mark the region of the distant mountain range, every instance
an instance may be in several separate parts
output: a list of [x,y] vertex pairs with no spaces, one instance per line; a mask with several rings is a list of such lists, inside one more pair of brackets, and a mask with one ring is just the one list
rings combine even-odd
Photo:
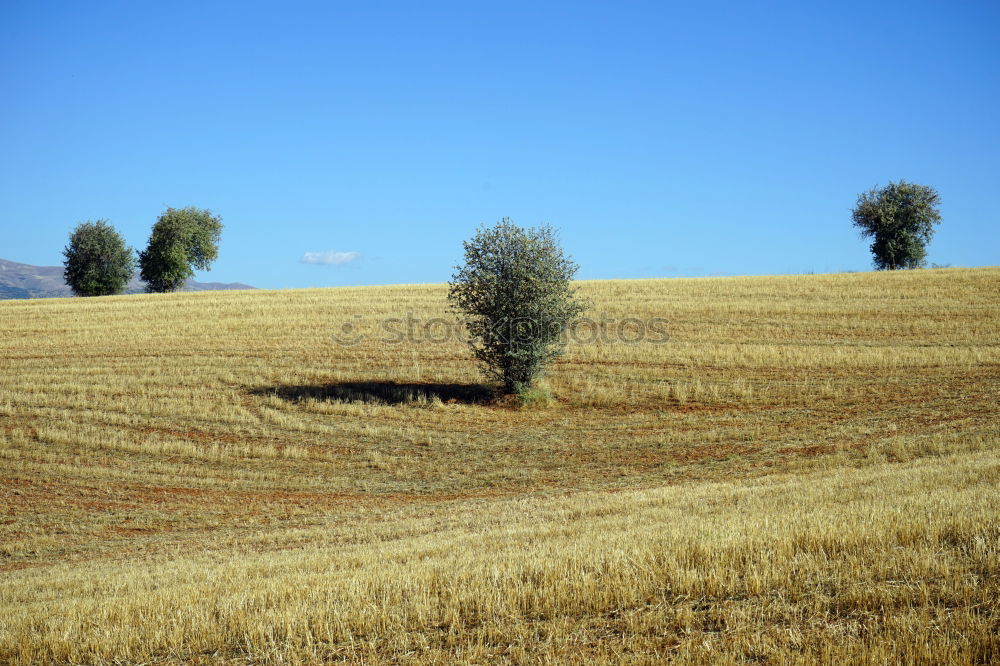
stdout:
[[[69,297],[74,295],[63,279],[63,266],[36,266],[0,259],[0,299],[15,299]],[[255,289],[252,286],[240,283],[220,283],[214,282],[204,283],[190,280],[184,286],[183,291],[196,291],[246,289]],[[126,288],[125,293],[145,293],[145,284],[135,276]]]

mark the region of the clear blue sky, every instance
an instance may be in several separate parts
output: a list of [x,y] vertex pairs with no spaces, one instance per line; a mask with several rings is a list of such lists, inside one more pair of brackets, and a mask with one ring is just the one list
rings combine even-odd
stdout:
[[[197,278],[278,287],[445,281],[475,226],[509,216],[521,225],[556,225],[586,278],[869,270],[870,254],[848,218],[858,191],[899,178],[935,186],[942,195],[944,220],[929,250],[931,262],[970,266],[1000,264],[1000,6],[999,2],[503,2],[36,2],[3,0],[0,11],[0,258],[56,266],[72,226],[85,219],[108,218],[136,248],[144,246],[152,223],[165,206],[205,206],[222,215],[226,226],[216,267]],[[305,255],[340,259],[334,264],[302,263]]]

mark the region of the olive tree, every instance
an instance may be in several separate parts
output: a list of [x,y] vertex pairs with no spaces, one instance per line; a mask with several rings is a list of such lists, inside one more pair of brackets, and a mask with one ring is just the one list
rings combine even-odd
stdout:
[[171,292],[181,288],[188,279],[194,277],[194,269],[209,270],[213,261],[217,258],[222,228],[221,218],[210,211],[191,207],[179,209],[168,208],[158,219],[154,225],[146,249],[139,254],[140,278],[147,283],[147,292]]
[[63,251],[64,259],[64,280],[76,296],[96,296],[120,294],[133,275],[135,264],[132,248],[127,246],[123,237],[105,220],[81,222],[70,235],[69,242]]
[[505,218],[491,227],[481,227],[472,239],[464,243],[465,264],[457,267],[449,284],[449,300],[464,318],[472,351],[487,377],[500,383],[504,392],[509,394],[526,390],[549,363],[561,355],[565,347],[564,330],[585,310],[585,304],[577,296],[571,282],[579,267],[561,250],[555,231],[549,226],[525,230]]
[[939,210],[940,197],[934,188],[901,181],[897,183],[891,182],[886,187],[875,187],[859,195],[856,206],[852,212],[853,224],[861,230],[861,235],[872,239],[870,247],[876,268],[890,270],[922,267],[926,262],[926,247],[934,234],[934,225],[940,223],[941,217]]

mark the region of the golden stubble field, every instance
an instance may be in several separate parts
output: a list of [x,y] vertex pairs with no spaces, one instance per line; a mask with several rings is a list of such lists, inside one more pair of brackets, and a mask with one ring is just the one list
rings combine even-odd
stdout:
[[[1000,269],[983,268],[838,275],[582,282],[592,318],[547,378],[557,403],[522,409],[483,400],[479,377],[461,340],[441,334],[448,320],[444,285],[132,296],[89,299],[0,302],[0,662],[25,663],[603,662],[778,663],[987,663],[1000,659]],[[637,325],[662,318],[669,340]]]

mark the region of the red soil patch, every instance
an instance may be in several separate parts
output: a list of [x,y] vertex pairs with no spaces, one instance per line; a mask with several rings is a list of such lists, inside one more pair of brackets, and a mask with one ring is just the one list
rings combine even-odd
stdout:
[[763,447],[759,445],[711,445],[680,451],[673,451],[668,454],[675,461],[684,463],[701,462],[712,460],[717,461],[725,460],[733,456],[743,456],[759,453]]
[[115,526],[108,529],[108,531],[117,534],[129,536],[134,536],[164,532],[169,530],[165,528],[163,529],[137,527],[119,526]]
[[[211,432],[193,429],[179,429],[163,427],[145,426],[133,426],[114,424],[110,427],[120,427],[136,431],[146,435],[164,436],[189,441],[209,443],[240,444],[254,444],[273,447],[279,452],[293,445],[313,453],[352,455],[357,453],[357,449],[346,447],[332,447],[317,445],[291,444],[274,437],[264,437]],[[180,458],[173,456],[168,460],[179,460]]]
[[499,491],[476,491],[464,493],[448,493],[432,494],[402,493],[376,494],[351,491],[319,492],[274,490],[270,491],[241,491],[197,488],[142,486],[134,485],[126,488],[130,500],[155,504],[188,503],[215,505],[236,505],[246,508],[248,513],[259,513],[260,507],[270,505],[288,505],[302,508],[309,506],[320,508],[347,503],[383,504],[388,503],[439,502],[497,497],[506,493]]
[[0,572],[6,572],[19,570],[23,569],[36,567],[41,565],[41,563],[17,562],[19,563],[12,563],[0,565]]
[[0,478],[0,489],[12,487],[16,487],[23,488],[35,485],[37,484],[29,479],[9,478]]
[[820,444],[800,447],[793,447],[782,449],[777,453],[788,456],[796,455],[801,456],[816,456],[828,454],[835,452],[840,449],[837,445],[831,444],[820,445]]

